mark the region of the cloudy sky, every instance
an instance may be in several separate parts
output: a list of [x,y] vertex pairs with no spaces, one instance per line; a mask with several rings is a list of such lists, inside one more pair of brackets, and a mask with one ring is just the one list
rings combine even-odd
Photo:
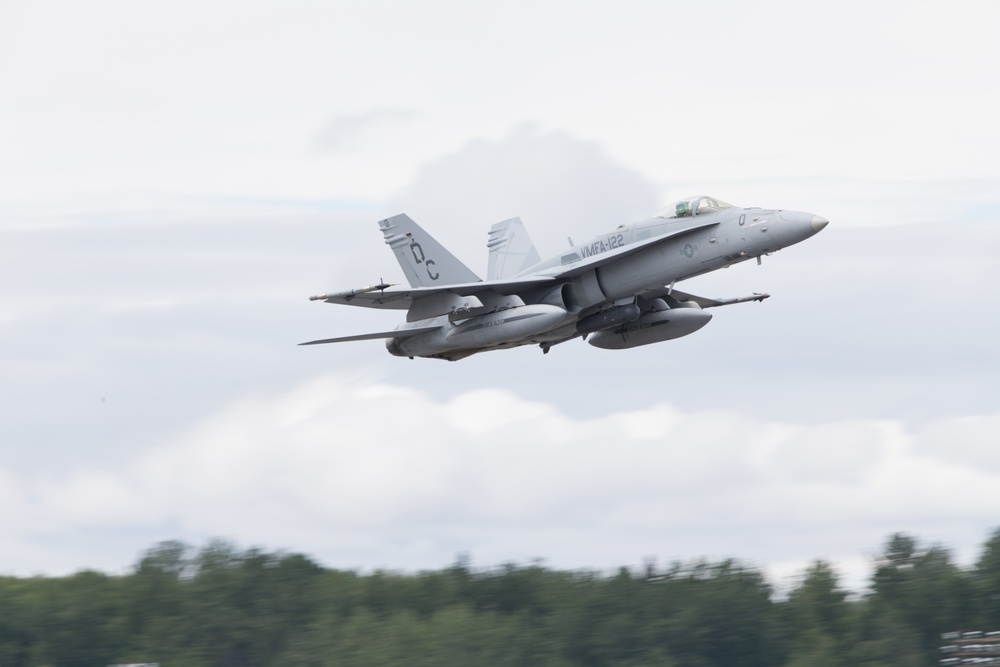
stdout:
[[[781,585],[817,557],[836,563],[851,586],[863,586],[874,552],[896,530],[950,546],[965,564],[1000,521],[1000,324],[995,287],[1000,281],[1000,94],[995,86],[1000,5],[987,1],[781,2],[506,2],[490,8],[462,2],[60,2],[0,0],[0,486],[1,574],[63,574],[87,567],[124,572],[142,550],[165,538],[200,544],[211,538],[307,553],[329,567],[416,569],[444,567],[464,552],[480,567],[539,558],[558,568],[592,568],[733,555],[763,568]],[[300,349],[298,341],[392,327],[399,315],[307,302],[307,295],[404,277],[377,230],[376,219],[406,211],[480,274],[486,273],[486,230],[495,221],[520,215],[544,256],[700,192],[742,205],[810,210],[832,220],[827,230],[802,245],[683,285],[709,297],[769,291],[771,300],[719,310],[709,327],[686,339],[615,353],[572,341],[545,356],[531,347],[452,362],[390,358],[379,341]]]

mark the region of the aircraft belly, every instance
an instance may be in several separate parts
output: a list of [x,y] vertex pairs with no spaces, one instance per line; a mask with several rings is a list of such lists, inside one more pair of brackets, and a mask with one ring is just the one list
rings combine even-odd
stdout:
[[558,326],[567,315],[564,309],[551,305],[536,304],[527,306],[512,308],[468,319],[454,326],[447,334],[448,343],[460,347],[484,347],[508,343],[514,343],[543,333]]
[[568,315],[564,309],[550,305],[535,304],[526,306],[510,308],[492,313],[470,318],[458,323],[447,323],[440,330],[403,339],[393,339],[387,343],[387,349],[395,356],[461,358],[468,351],[476,352],[491,349],[514,347],[546,339],[548,333],[563,326]]
[[393,338],[386,341],[386,349],[394,356],[419,357],[433,356],[449,348],[446,341],[445,328],[439,330],[406,338]]

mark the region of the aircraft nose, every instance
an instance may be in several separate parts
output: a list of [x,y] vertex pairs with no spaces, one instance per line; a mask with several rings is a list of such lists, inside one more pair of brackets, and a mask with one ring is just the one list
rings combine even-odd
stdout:
[[793,228],[798,229],[800,234],[804,234],[808,237],[822,230],[829,222],[826,218],[806,212],[800,211],[794,211],[782,210],[777,213],[781,219],[792,224]]

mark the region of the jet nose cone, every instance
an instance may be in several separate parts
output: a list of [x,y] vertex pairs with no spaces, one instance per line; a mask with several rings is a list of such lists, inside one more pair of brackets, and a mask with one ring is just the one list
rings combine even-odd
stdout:
[[811,226],[813,230],[817,233],[823,229],[829,224],[829,220],[821,216],[813,215],[811,219]]

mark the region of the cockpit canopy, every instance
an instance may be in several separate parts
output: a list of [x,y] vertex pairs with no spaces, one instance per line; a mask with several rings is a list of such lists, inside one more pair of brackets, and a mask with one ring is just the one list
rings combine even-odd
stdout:
[[690,217],[715,212],[732,207],[732,205],[717,199],[706,196],[697,196],[682,200],[677,202],[667,209],[657,215],[657,217],[666,218],[673,218]]

